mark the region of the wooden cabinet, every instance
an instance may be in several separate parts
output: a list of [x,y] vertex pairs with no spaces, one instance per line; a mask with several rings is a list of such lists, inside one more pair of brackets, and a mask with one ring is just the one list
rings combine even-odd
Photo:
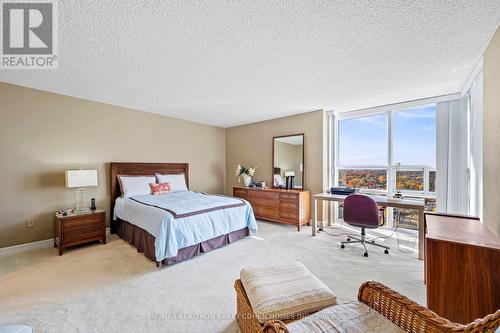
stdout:
[[458,323],[466,324],[500,309],[500,240],[489,231],[478,219],[468,217],[426,213],[425,218],[426,233],[425,242],[425,266],[427,298],[427,307],[441,316]]
[[262,219],[276,222],[296,225],[300,232],[300,226],[304,224],[309,224],[311,216],[310,207],[310,192],[303,190],[266,189],[259,188],[233,187],[233,196],[242,198],[250,202],[256,217]]
[[65,249],[71,246],[99,240],[106,244],[105,210],[98,210],[93,212],[77,214],[71,214],[67,216],[56,214],[54,218],[54,247],[58,247],[59,251],[59,256],[63,254]]

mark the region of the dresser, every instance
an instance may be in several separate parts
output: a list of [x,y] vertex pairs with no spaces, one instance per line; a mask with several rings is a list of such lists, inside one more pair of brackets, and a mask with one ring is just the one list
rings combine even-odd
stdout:
[[56,214],[54,217],[54,247],[57,247],[59,251],[59,255],[63,254],[65,249],[69,247],[89,242],[100,241],[104,244],[106,244],[106,233],[105,216],[106,214],[104,210],[98,210],[84,213],[74,213],[64,216],[61,214]]
[[455,216],[436,213],[425,213],[425,271],[427,298],[427,307],[441,316],[455,322],[465,324],[483,317],[500,309],[500,240],[487,229],[478,219],[464,216]]
[[233,196],[248,200],[252,207],[255,215],[259,219],[288,224],[293,224],[297,226],[297,230],[300,231],[300,225],[309,224],[311,216],[310,197],[310,192],[305,190],[290,190],[265,188],[233,187]]

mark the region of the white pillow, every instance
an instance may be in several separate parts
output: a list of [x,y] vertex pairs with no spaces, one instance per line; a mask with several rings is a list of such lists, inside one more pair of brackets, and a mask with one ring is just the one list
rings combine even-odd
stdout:
[[144,195],[151,194],[151,190],[149,184],[152,183],[156,183],[156,178],[153,176],[125,176],[127,175],[121,176],[119,175],[118,177],[122,194],[122,197],[130,197],[138,195]]
[[185,191],[189,191],[188,190],[186,183],[185,176],[182,172],[182,174],[155,174],[158,183],[169,183],[170,185],[171,192]]

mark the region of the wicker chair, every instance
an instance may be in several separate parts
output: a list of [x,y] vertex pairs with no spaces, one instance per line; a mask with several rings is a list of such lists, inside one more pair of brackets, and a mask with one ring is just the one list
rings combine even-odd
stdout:
[[[454,323],[446,319],[439,316],[435,313],[378,282],[370,281],[362,284],[359,289],[358,300],[364,303],[383,315],[405,331],[411,333],[455,333],[459,332],[468,333],[493,333],[500,325],[500,310],[483,318],[475,321],[466,325]],[[242,285],[239,279],[235,283],[235,287],[237,295],[237,313],[236,317],[243,333],[254,333],[288,333],[287,325],[290,321],[271,320],[267,322],[263,325],[256,319]]]

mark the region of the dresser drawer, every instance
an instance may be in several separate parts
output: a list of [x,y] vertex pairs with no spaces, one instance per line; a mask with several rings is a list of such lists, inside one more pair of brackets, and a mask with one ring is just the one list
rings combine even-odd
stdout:
[[263,199],[270,200],[278,200],[279,198],[279,193],[269,191],[257,190],[249,190],[248,192],[248,196],[250,199],[253,198]]
[[298,202],[290,201],[281,201],[280,206],[281,210],[286,211],[291,211],[295,212],[299,211],[299,204]]
[[287,200],[298,201],[299,197],[299,193],[280,193],[280,199],[283,200]]
[[298,211],[288,210],[281,210],[280,215],[280,217],[287,220],[290,220],[294,221],[298,219]]
[[249,201],[252,206],[252,208],[261,207],[269,207],[276,208],[276,210],[279,206],[279,202],[278,200],[259,198],[249,198]]
[[272,219],[279,218],[279,212],[277,208],[278,207],[273,207],[255,206],[257,207],[253,207],[254,213],[256,217],[265,218],[263,219],[268,218]]
[[100,228],[103,222],[103,219],[101,215],[96,216],[83,218],[79,218],[69,219],[63,222],[63,232],[74,230],[89,229],[89,228],[98,227]]
[[243,189],[235,188],[233,190],[233,196],[235,197],[246,198],[247,194],[247,190]]

